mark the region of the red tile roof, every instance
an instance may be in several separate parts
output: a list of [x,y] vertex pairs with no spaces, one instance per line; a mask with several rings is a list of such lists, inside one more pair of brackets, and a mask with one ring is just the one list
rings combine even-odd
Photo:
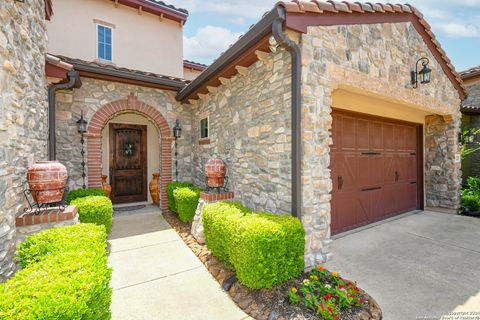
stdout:
[[183,64],[184,68],[189,68],[194,70],[201,71],[205,70],[205,69],[209,66],[201,63],[200,63],[188,60],[183,60]]
[[[373,3],[369,2],[325,1],[315,0],[310,1],[300,0],[292,1],[279,1],[276,6],[283,6],[287,13],[287,26],[301,32],[306,32],[307,25],[313,25],[316,16],[318,25],[339,25],[349,23],[379,23],[384,21],[386,17],[391,18],[391,22],[400,22],[399,18],[408,16],[415,18],[411,21],[422,36],[444,71],[458,91],[462,100],[466,95],[466,90],[463,85],[462,79],[455,69],[448,57],[433,33],[430,26],[423,17],[422,13],[410,4]],[[307,16],[313,16],[307,20]]]
[[137,9],[172,20],[179,22],[183,24],[187,19],[188,15],[188,11],[184,9],[178,8],[174,6],[166,4],[165,2],[158,0],[110,0],[121,4],[127,6]]

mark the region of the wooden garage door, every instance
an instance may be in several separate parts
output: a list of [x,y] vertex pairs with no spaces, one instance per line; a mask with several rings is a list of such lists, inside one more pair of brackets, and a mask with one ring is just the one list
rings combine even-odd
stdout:
[[332,198],[332,214],[331,229],[333,234],[351,229],[401,213],[420,208],[419,186],[423,183],[418,179],[419,173],[420,149],[418,145],[421,126],[402,122],[353,113],[333,111],[331,158],[331,174],[333,183]]

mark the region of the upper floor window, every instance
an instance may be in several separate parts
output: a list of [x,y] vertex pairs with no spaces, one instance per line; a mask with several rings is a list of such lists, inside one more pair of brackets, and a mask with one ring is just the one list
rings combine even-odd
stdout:
[[112,60],[112,28],[102,25],[98,24],[97,27],[97,56],[99,60],[113,61]]

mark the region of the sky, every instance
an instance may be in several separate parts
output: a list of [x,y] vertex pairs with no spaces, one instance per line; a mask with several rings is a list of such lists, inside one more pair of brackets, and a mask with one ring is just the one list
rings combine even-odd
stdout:
[[[166,0],[166,2],[188,10],[190,14],[184,29],[184,58],[205,64],[209,64],[232,44],[254,24],[259,21],[262,15],[273,7],[277,0]],[[409,3],[415,6],[422,12],[444,50],[452,61],[457,71],[461,71],[480,64],[480,0],[410,0]],[[377,0],[371,2],[387,2],[389,1]]]

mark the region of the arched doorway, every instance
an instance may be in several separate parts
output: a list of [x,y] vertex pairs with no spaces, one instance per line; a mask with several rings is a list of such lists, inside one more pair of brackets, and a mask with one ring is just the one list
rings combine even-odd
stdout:
[[173,139],[168,123],[160,112],[151,106],[141,101],[132,93],[127,98],[111,102],[102,106],[93,116],[88,125],[87,138],[87,151],[88,187],[101,187],[102,165],[102,149],[104,149],[102,138],[102,130],[111,119],[121,114],[131,112],[142,116],[148,119],[158,128],[160,144],[159,150],[160,154],[159,170],[160,172],[160,207],[167,210],[166,185],[172,181],[172,170],[171,147]]

